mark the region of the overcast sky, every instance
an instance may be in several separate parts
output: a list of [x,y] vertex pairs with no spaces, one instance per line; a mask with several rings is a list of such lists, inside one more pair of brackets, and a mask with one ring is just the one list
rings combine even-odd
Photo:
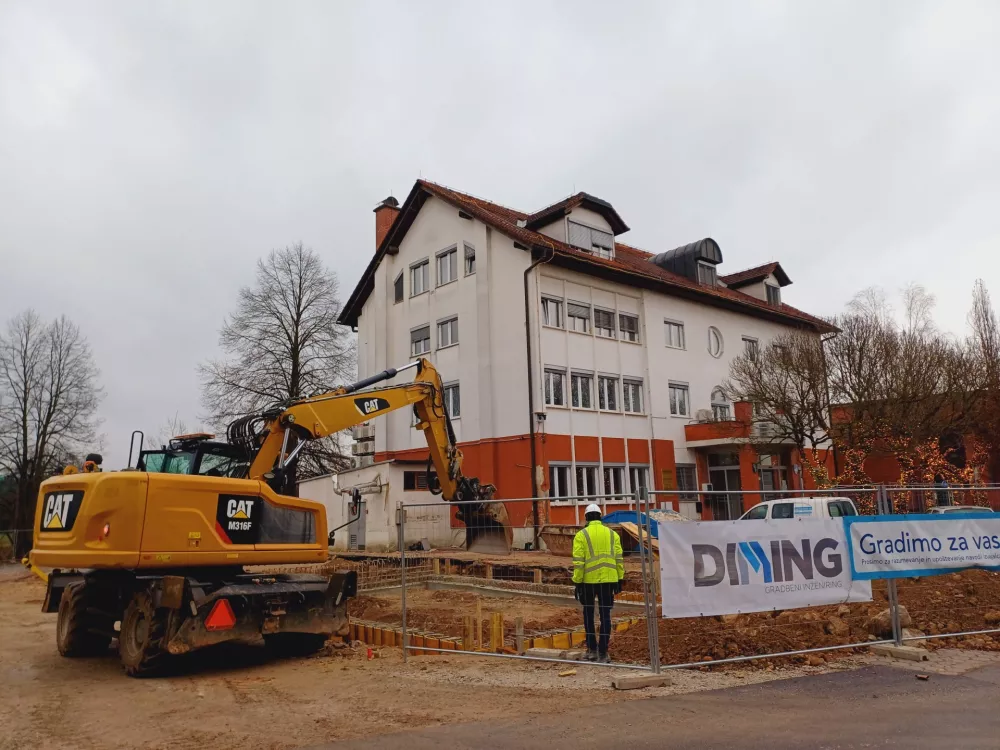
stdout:
[[1000,302],[1000,97],[1000,4],[888,2],[493,3],[377,2],[0,2],[0,321],[30,306],[46,317],[67,313],[88,335],[102,373],[106,467],[123,466],[131,429],[155,429],[176,413],[193,428],[201,412],[196,364],[216,354],[218,328],[260,255],[300,240],[318,250],[339,275],[345,300],[374,250],[374,205],[390,192],[402,200],[419,175],[524,210],[535,210],[580,189],[609,200],[633,229],[621,239],[656,253],[709,235],[721,243],[724,273],[778,259],[794,281],[784,299],[814,314],[835,314],[862,286],[922,283],[937,296],[939,325],[962,334],[973,281],[983,278]]

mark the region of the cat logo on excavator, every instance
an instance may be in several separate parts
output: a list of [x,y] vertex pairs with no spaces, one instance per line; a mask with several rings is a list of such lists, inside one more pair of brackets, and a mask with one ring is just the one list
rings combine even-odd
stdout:
[[69,531],[72,527],[75,520],[80,503],[84,493],[80,491],[70,491],[72,492],[49,493],[45,496],[42,516],[40,522],[40,531]]

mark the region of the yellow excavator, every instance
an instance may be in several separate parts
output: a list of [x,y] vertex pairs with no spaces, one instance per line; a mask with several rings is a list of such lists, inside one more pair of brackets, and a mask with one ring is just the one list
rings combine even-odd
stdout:
[[[292,465],[305,444],[403,407],[412,407],[429,446],[429,488],[457,506],[457,517],[465,523],[468,548],[511,549],[512,534],[503,503],[493,501],[494,487],[462,474],[462,459],[444,403],[441,376],[429,361],[422,359],[320,395],[304,398],[232,422],[224,443],[204,434],[180,436],[159,450],[143,450],[140,434],[137,468],[116,472],[72,472],[46,480],[40,487],[30,562],[36,569],[50,568],[43,612],[58,612],[57,647],[64,657],[91,655],[106,651],[115,636],[123,668],[131,677],[156,674],[172,656],[218,642],[262,635],[267,645],[282,653],[306,653],[320,649],[330,635],[347,633],[346,600],[356,594],[356,576],[352,571],[329,576],[247,573],[243,566],[326,562],[328,555],[326,514],[321,504],[278,493],[287,486]],[[412,367],[418,372],[412,383],[372,388]]]

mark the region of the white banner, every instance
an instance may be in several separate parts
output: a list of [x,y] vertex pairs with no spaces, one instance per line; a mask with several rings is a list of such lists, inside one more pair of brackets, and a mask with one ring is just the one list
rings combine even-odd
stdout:
[[781,519],[679,523],[660,523],[658,527],[663,616],[670,618],[766,611],[872,600],[871,584],[867,581],[852,581],[844,525],[840,520]]
[[926,576],[973,568],[1000,569],[1000,514],[987,512],[982,514],[970,513],[856,517],[846,518],[850,547],[850,562],[854,579],[863,579]]

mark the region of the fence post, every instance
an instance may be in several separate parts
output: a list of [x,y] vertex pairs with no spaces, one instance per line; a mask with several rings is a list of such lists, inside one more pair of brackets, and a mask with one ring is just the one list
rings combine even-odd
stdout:
[[407,663],[408,648],[406,590],[405,536],[405,520],[406,512],[401,500],[397,505],[398,546],[400,557],[401,608],[401,635],[403,662]]
[[[647,628],[647,639],[651,670],[658,675],[660,671],[658,648],[658,624],[655,614],[655,600],[651,594],[652,590],[649,577],[646,573],[652,574],[653,564],[652,545],[650,540],[648,549],[646,545],[649,539],[648,514],[649,501],[646,487],[640,486],[636,499],[638,540],[640,552],[643,597]],[[642,515],[645,510],[645,521]],[[647,558],[649,563],[647,570]]]
[[[902,632],[899,611],[899,605],[897,583],[893,577],[887,580],[887,587],[892,633],[895,646],[902,646]],[[893,507],[888,490],[884,484],[880,484],[878,488],[877,501],[877,512],[881,515],[890,515],[893,511]]]

